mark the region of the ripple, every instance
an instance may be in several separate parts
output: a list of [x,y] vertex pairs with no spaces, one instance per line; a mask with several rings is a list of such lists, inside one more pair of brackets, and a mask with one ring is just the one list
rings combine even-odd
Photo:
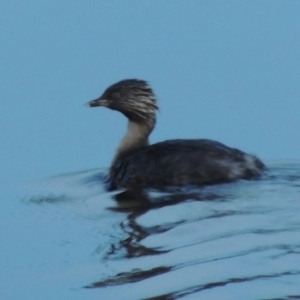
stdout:
[[[73,287],[84,292],[95,291],[98,298],[113,299],[113,295],[121,295],[123,299],[300,299],[300,162],[275,162],[270,165],[270,172],[260,181],[242,181],[235,183],[204,187],[191,187],[180,189],[169,189],[162,192],[150,190],[142,194],[134,195],[123,192],[107,193],[104,186],[105,170],[93,170],[58,176],[48,179],[36,184],[29,196],[24,197],[22,201],[40,221],[50,224],[45,233],[56,239],[57,247],[65,247],[66,253],[73,254],[75,267],[86,271],[75,272],[67,288]],[[43,259],[45,263],[49,260],[57,262],[57,255]],[[77,232],[68,233],[71,227],[77,228]],[[89,299],[91,294],[82,295],[84,299]],[[85,242],[84,252],[80,247]],[[71,272],[74,267],[69,266]]]

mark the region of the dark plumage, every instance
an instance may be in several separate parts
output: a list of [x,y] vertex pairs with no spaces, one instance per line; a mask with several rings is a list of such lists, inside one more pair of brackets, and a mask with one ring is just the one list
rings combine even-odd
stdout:
[[149,145],[148,138],[156,123],[156,112],[158,108],[155,95],[145,80],[129,79],[118,82],[107,88],[99,98],[88,103],[88,107],[103,106],[122,112],[128,119],[128,130],[119,147],[109,171],[109,190],[123,188],[136,190],[148,187],[153,188],[161,188],[169,186],[198,185],[215,184],[235,181],[241,179],[250,179],[259,177],[265,169],[264,164],[256,157],[233,148],[228,147],[221,143],[207,139],[189,140],[184,139],[176,140],[171,140]]

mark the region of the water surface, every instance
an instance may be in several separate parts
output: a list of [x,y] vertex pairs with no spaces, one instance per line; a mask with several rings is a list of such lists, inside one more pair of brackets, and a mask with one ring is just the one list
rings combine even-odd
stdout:
[[300,299],[300,162],[271,162],[269,173],[260,181],[241,181],[236,183],[161,192],[152,191],[137,205],[136,200],[124,199],[115,193],[107,193],[100,181],[105,171],[99,169],[57,176],[21,187],[4,187],[3,192],[3,205],[0,218],[1,222],[2,265],[0,273],[2,282],[1,299],[23,299],[25,293],[28,299],[255,299]]

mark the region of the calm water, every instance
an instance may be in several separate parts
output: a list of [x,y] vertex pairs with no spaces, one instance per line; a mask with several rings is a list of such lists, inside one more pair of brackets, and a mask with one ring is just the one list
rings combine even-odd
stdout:
[[197,299],[300,299],[300,162],[269,163],[270,173],[260,181],[245,182],[159,193],[153,191],[143,198],[141,205],[112,193],[105,192],[99,180],[104,171],[94,170],[58,176],[17,188],[7,186],[3,188],[1,216],[1,239],[2,265],[0,271],[1,280],[0,299]]

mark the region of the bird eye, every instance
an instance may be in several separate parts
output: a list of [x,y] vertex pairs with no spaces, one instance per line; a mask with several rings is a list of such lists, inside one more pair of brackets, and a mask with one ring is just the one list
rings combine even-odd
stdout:
[[121,95],[119,92],[114,92],[112,96],[113,100],[117,100],[120,99]]

